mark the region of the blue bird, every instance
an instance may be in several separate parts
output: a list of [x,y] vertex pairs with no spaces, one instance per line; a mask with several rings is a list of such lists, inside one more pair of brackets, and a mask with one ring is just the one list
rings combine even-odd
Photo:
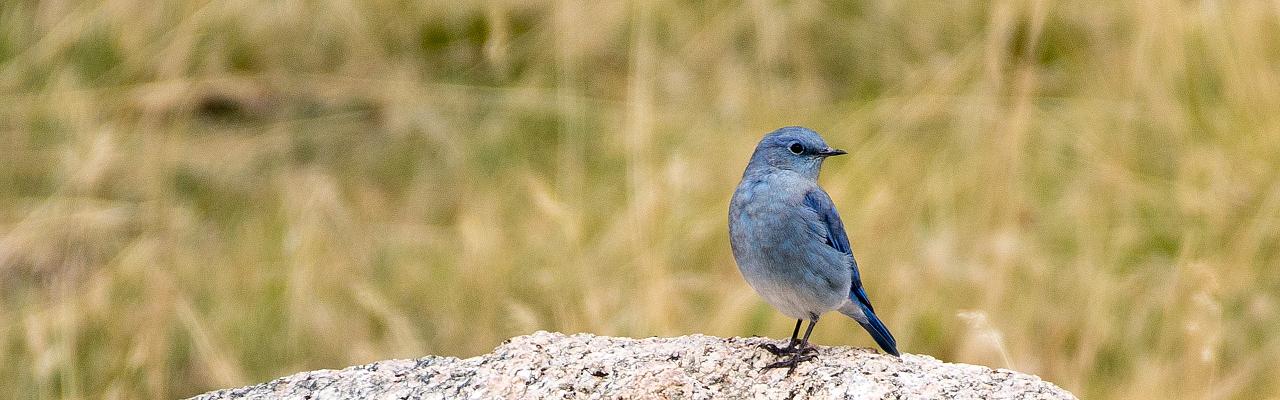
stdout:
[[[742,274],[751,287],[776,309],[797,320],[791,339],[784,349],[768,343],[762,347],[777,356],[792,355],[787,359],[770,364],[765,368],[795,367],[798,363],[812,359],[816,350],[809,345],[809,337],[820,316],[828,311],[837,310],[861,324],[883,350],[895,356],[899,355],[895,339],[875,313],[861,282],[859,271],[840,217],[829,195],[818,186],[817,180],[823,161],[828,157],[846,154],[843,150],[833,149],[814,131],[801,127],[784,127],[766,135],[757,145],[730,203],[729,226],[732,251]],[[802,339],[798,339],[799,330],[804,320],[810,321]]]

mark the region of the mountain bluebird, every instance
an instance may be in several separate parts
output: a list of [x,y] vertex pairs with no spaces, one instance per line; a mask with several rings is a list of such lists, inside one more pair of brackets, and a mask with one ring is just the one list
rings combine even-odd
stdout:
[[[827,157],[846,154],[843,150],[833,149],[814,131],[801,127],[784,127],[767,135],[758,143],[731,201],[729,213],[729,227],[733,254],[746,281],[771,305],[786,315],[798,319],[789,343],[784,349],[770,344],[762,346],[777,356],[792,355],[787,359],[771,364],[765,368],[795,367],[798,363],[812,359],[814,350],[807,341],[820,315],[835,309],[859,322],[886,353],[897,356],[896,341],[875,313],[862,284],[843,224],[829,195],[817,185],[817,180],[822,163]],[[802,339],[796,339],[803,320],[810,321]]]

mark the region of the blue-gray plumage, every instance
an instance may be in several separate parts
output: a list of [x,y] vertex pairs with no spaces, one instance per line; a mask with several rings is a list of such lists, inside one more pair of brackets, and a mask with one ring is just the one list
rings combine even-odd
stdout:
[[[798,320],[790,342],[785,349],[770,345],[764,346],[776,355],[789,354],[793,357],[768,366],[794,368],[797,363],[812,358],[808,338],[819,317],[828,311],[837,310],[855,320],[867,330],[880,347],[890,354],[898,355],[895,339],[875,314],[866,293],[841,220],[830,197],[816,184],[823,159],[847,152],[829,147],[816,132],[802,127],[785,127],[766,135],[757,145],[731,201],[729,223],[733,254],[746,281],[770,304],[783,313]],[[802,340],[796,340],[802,320],[811,321]]]

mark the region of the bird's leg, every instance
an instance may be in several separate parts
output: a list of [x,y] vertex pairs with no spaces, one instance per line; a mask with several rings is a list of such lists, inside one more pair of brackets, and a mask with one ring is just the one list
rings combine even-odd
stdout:
[[811,333],[817,321],[816,317],[815,319],[811,320],[807,328],[804,336],[799,345],[799,350],[791,350],[791,357],[765,366],[764,369],[768,369],[786,367],[788,368],[788,375],[794,370],[799,363],[816,358],[816,354],[810,354],[816,352],[816,348],[810,346],[808,342]]
[[759,346],[776,356],[792,353],[796,351],[796,346],[799,342],[798,336],[801,325],[803,321],[802,319],[798,319],[794,328],[790,339],[787,346],[784,348],[780,348],[771,343],[766,343]]

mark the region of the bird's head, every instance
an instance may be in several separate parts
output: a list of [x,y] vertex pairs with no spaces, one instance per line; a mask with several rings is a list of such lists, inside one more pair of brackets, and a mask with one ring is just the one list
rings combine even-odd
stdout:
[[758,144],[747,169],[747,173],[773,168],[792,171],[816,181],[822,163],[827,157],[846,154],[843,150],[831,148],[825,142],[815,131],[801,127],[784,127],[770,133],[763,138]]

